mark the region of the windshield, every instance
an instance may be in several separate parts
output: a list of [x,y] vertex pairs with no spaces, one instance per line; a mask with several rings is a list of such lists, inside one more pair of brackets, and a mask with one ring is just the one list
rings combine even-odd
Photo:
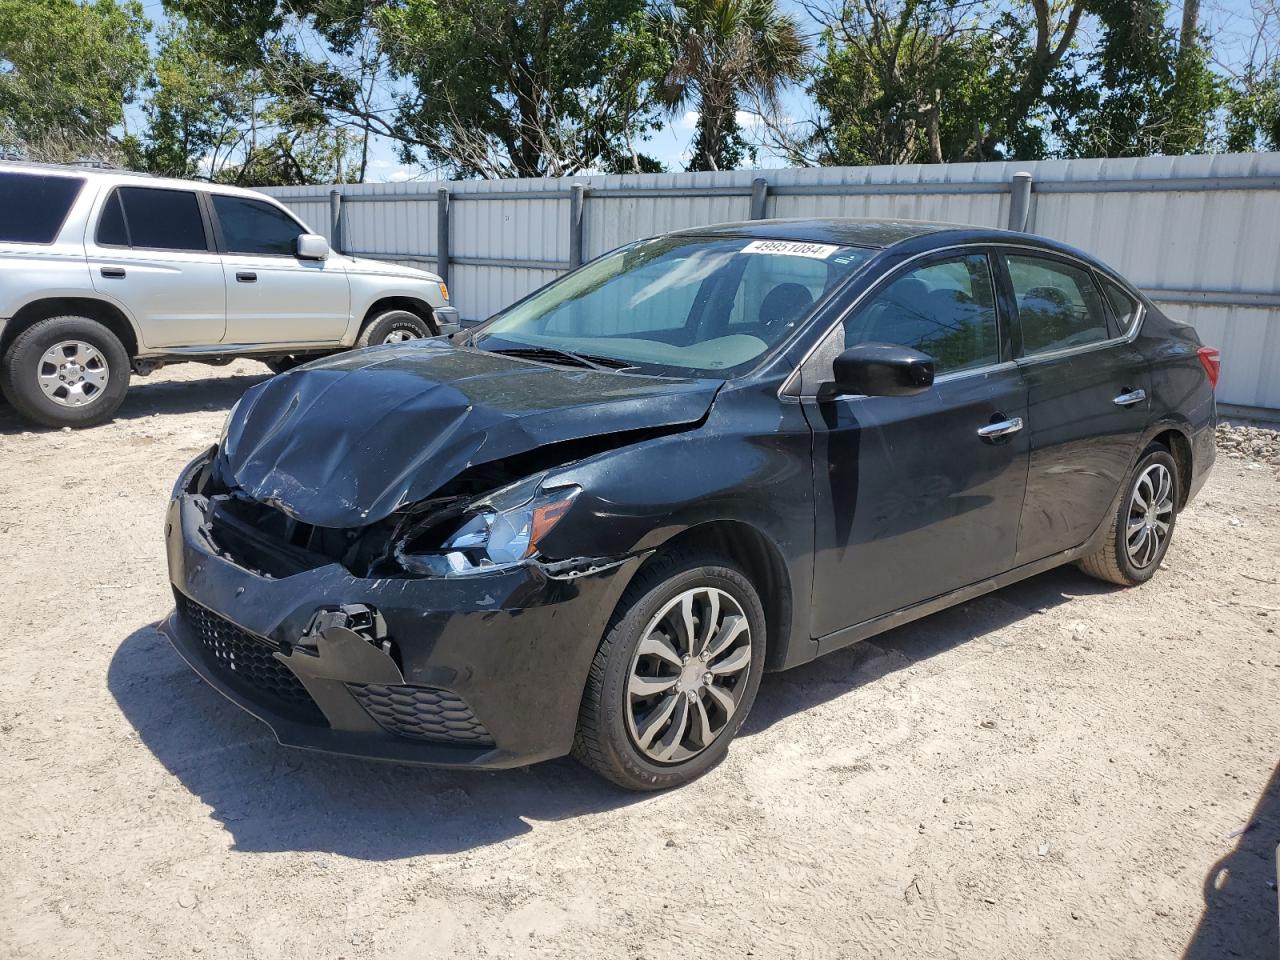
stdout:
[[647,372],[723,377],[745,372],[772,347],[787,338],[811,312],[824,293],[866,260],[872,250],[798,241],[670,236],[636,243],[607,254],[502,313],[479,330],[473,345],[492,351],[534,351],[554,361],[549,351],[562,351],[613,367],[637,367]]

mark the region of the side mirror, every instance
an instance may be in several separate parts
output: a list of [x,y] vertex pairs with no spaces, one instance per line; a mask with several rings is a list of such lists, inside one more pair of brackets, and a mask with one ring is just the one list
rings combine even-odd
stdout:
[[910,396],[925,392],[934,382],[934,361],[930,356],[904,346],[881,343],[864,343],[847,349],[836,357],[833,363],[834,380],[820,388],[819,399],[830,399],[842,395],[883,396]]
[[314,234],[300,234],[296,241],[296,254],[299,259],[324,260],[329,256],[330,248],[326,239],[322,236]]

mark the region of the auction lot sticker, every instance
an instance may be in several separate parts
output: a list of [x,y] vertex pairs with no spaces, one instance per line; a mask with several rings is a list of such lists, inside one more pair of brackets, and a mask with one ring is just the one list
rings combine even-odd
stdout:
[[818,259],[826,259],[838,250],[840,246],[796,241],[774,240],[757,240],[749,243],[743,248],[742,253],[758,253],[797,256]]

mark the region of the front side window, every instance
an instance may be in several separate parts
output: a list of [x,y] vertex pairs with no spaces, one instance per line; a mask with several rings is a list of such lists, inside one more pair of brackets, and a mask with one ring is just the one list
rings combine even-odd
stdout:
[[937,375],[994,364],[1000,361],[1000,342],[993,283],[988,257],[984,253],[948,259],[919,267],[895,278],[845,321],[845,348],[864,343],[890,343],[909,347],[933,357]]
[[0,242],[48,244],[53,242],[69,211],[85,182],[83,178],[6,172],[0,174],[0,236]]
[[241,254],[295,256],[298,237],[305,231],[295,220],[271,204],[246,198],[214,194],[213,204],[219,220],[227,252]]
[[143,187],[118,187],[107,199],[100,216],[96,237],[99,244],[148,249],[203,252],[209,249],[196,193],[190,191]]
[[867,260],[872,251],[839,245],[777,240],[669,236],[632,244],[599,258],[494,318],[477,333],[473,344],[485,350],[558,349],[659,373],[725,376],[746,372],[772,347],[790,337],[827,291]]
[[1008,255],[1006,261],[1017,305],[1025,357],[1107,340],[1109,336],[1104,311],[1089,271],[1063,262],[1035,256]]

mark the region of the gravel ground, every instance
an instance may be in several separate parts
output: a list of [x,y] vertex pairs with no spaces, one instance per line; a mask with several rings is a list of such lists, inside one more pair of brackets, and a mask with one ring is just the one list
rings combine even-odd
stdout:
[[452,773],[327,758],[277,747],[267,730],[198,681],[151,626],[170,607],[160,530],[164,504],[178,467],[215,436],[228,406],[264,369],[245,360],[217,371],[182,366],[138,382],[116,423],[80,433],[26,431],[9,409],[0,409],[0,590],[7,622],[0,657],[0,956],[75,958],[211,956],[221,958],[724,957],[1275,957],[1277,943],[1276,846],[1280,839],[1280,643],[1280,517],[1276,438],[1245,434],[1180,523],[1163,573],[1143,589],[1116,590],[1068,569],[1052,572],[765,681],[744,733],[721,768],[684,790],[655,796],[625,795],[565,760],[501,774]]

